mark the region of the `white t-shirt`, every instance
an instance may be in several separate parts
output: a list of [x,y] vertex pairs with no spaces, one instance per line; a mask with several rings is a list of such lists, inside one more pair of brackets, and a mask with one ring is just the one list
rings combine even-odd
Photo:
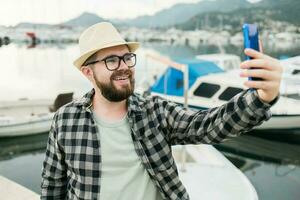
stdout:
[[121,120],[116,122],[108,122],[101,120],[94,112],[94,117],[99,130],[100,138],[102,166],[101,171],[101,180],[100,199],[107,200],[162,200],[161,196],[158,190],[149,176],[134,148],[134,145],[131,136],[131,129],[127,117],[125,117]]

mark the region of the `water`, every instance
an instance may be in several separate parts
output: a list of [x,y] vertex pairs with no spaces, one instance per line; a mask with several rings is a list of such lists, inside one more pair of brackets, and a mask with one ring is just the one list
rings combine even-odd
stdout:
[[[1,69],[0,78],[0,100],[10,100],[22,98],[36,99],[37,98],[53,98],[59,93],[67,91],[71,91],[75,92],[75,96],[80,96],[90,89],[91,85],[83,76],[71,63],[79,53],[78,49],[75,45],[63,46],[39,46],[36,48],[31,48],[11,44],[0,48]],[[225,142],[223,145],[217,146],[236,166],[240,168],[253,184],[259,195],[260,199],[270,199],[275,200],[279,199],[292,200],[300,199],[300,165],[298,161],[287,163],[270,159],[270,155],[250,155],[238,149],[229,152]],[[42,163],[47,140],[47,134],[9,139],[0,138],[0,174],[13,180],[38,193],[40,190],[40,178]],[[142,48],[137,52],[138,56],[136,70],[137,83],[145,76],[145,70],[152,70],[159,65],[150,62],[145,60],[145,53],[154,50],[172,58],[191,58],[198,54],[209,53],[219,53],[218,47],[212,46],[203,46],[197,49],[193,49],[185,46],[172,46],[151,43],[153,44],[144,44]],[[286,50],[272,50],[268,48],[264,51],[275,57],[282,55],[293,56],[300,52],[298,48]],[[242,49],[230,46],[224,48],[229,53],[234,53],[242,57]],[[294,143],[293,146],[299,148],[298,143]],[[274,143],[283,144],[275,140]],[[238,140],[232,140],[238,144]],[[275,153],[279,149],[274,149]],[[288,152],[288,148],[284,149]]]
[[[283,141],[279,139],[272,141],[274,139],[266,139],[267,136],[272,136],[273,133],[259,132],[251,132],[239,137],[214,146],[219,150],[237,167],[247,176],[255,188],[260,199],[274,200],[286,199],[297,200],[300,196],[299,185],[300,187],[300,146],[292,141]],[[233,146],[237,146],[237,148],[232,148]],[[261,134],[265,134],[262,138]],[[300,133],[298,131],[298,138]]]
[[[266,200],[298,200],[300,196],[300,190],[299,192],[300,182],[300,167],[296,165],[276,164],[268,162],[260,161],[253,159],[249,159],[238,155],[234,155],[234,157],[246,162],[246,166],[241,168],[243,172],[248,178],[258,193],[259,199]],[[231,158],[225,153],[229,159]]]

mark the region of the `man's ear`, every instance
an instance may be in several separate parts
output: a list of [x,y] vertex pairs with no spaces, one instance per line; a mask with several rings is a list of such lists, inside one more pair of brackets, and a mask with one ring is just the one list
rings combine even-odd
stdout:
[[81,70],[81,71],[86,77],[87,78],[91,81],[93,81],[93,71],[90,67],[84,66],[82,66],[80,70]]

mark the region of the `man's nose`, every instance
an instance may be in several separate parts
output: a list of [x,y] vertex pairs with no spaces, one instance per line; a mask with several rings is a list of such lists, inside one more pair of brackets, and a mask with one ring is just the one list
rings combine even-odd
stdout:
[[119,70],[120,69],[128,69],[129,68],[126,63],[125,63],[123,59],[121,59],[120,64]]

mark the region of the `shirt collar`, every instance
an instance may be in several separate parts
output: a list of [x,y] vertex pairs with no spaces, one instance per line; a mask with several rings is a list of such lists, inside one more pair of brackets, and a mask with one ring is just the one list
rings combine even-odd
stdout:
[[95,90],[93,89],[87,93],[82,97],[79,99],[74,101],[74,105],[76,106],[83,107],[85,109],[87,109],[91,107],[92,105],[92,99],[95,93]]

